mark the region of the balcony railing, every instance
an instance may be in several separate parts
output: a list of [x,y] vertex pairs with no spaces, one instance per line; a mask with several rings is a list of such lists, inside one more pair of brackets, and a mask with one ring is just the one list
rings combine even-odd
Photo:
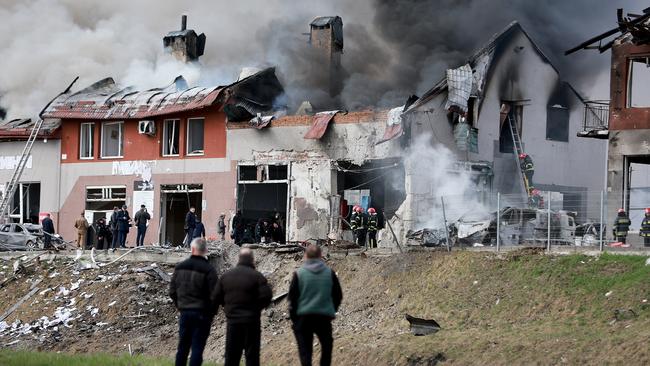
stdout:
[[600,100],[598,101],[586,101],[585,104],[583,124],[583,130],[577,134],[579,137],[585,137],[608,138],[609,102],[609,101]]

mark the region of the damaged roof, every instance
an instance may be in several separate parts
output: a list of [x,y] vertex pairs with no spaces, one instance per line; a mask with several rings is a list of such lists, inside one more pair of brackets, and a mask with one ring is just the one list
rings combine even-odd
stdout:
[[[16,119],[5,121],[0,121],[0,139],[7,140],[15,139],[20,140],[25,139],[30,136],[33,127],[35,123],[31,118],[24,118],[22,119]],[[45,119],[39,133],[39,137],[47,137],[49,136],[60,127],[61,123],[60,119]]]
[[195,87],[188,88],[186,81],[181,77],[177,77],[169,86],[139,91],[131,87],[121,87],[111,78],[105,78],[75,93],[63,93],[52,102],[42,114],[43,118],[76,119],[140,119],[205,108],[217,104],[225,102],[243,106],[244,109],[252,114],[273,110],[273,102],[278,95],[284,92],[275,75],[274,68],[269,68],[227,86]]
[[[490,40],[483,46],[473,53],[463,64],[468,64],[474,72],[474,79],[479,84],[474,86],[478,89],[478,94],[482,91],[487,80],[487,74],[494,59],[493,55],[498,47],[508,40],[510,36],[516,32],[520,32],[525,35],[531,43],[536,53],[559,74],[559,70],[555,67],[541,49],[531,37],[517,21],[513,21],[500,32],[492,36]],[[434,97],[447,89],[447,78],[444,77],[430,89],[421,96],[409,109],[409,111],[424,105]],[[473,90],[473,94],[477,94],[477,90]]]

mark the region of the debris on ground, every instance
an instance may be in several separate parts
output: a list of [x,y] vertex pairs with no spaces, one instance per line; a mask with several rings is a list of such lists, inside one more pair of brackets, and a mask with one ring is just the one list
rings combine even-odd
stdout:
[[447,234],[444,228],[440,229],[430,229],[426,228],[421,230],[413,231],[408,231],[406,235],[407,245],[415,245],[429,247],[436,247],[446,245],[447,241]]
[[410,325],[410,330],[413,335],[417,336],[421,336],[431,334],[438,332],[441,328],[439,324],[435,320],[431,319],[425,319],[414,317],[406,313],[405,317]]

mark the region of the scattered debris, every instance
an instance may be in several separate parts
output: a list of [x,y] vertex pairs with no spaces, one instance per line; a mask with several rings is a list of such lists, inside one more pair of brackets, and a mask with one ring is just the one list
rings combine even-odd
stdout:
[[26,301],[32,296],[39,291],[39,288],[35,286],[38,285],[42,280],[40,279],[36,281],[35,281],[30,292],[29,292],[24,296],[15,304],[4,313],[5,314],[0,315],[0,321],[2,321],[8,317],[10,315]]
[[632,319],[637,317],[637,314],[631,309],[618,309],[614,310],[614,318],[619,321]]
[[439,324],[435,320],[431,320],[419,318],[414,317],[406,313],[405,318],[409,322],[411,333],[414,335],[419,336],[431,334],[438,332],[441,328]]
[[429,229],[425,228],[414,232],[411,231],[407,232],[406,236],[407,240],[413,240],[419,245],[427,247],[436,247],[446,245],[447,242],[446,237],[446,233],[444,228],[440,229]]

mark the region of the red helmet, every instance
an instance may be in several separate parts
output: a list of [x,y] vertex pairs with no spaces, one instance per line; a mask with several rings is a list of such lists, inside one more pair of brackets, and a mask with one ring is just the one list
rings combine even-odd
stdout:
[[375,209],[371,207],[372,208],[368,208],[367,212],[371,214],[377,213],[376,212],[376,210]]
[[519,156],[520,159],[525,159],[523,158],[527,157],[527,154],[523,153],[522,152]]
[[358,212],[358,211],[359,206],[358,205],[354,205],[352,211],[354,212]]
[[618,213],[625,213],[625,210],[623,208],[619,208],[621,209],[618,209]]
[[650,208],[646,208],[645,210],[645,214],[650,214]]
[[541,192],[537,189],[533,189],[532,192],[533,195],[540,195]]

